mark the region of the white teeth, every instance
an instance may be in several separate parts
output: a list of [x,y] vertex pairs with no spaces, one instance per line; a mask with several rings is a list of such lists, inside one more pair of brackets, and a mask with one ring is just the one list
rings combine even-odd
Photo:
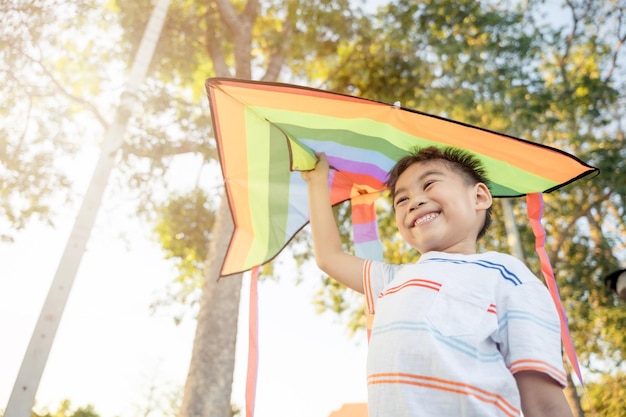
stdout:
[[417,219],[416,218],[415,225],[417,225],[422,224],[435,218],[439,216],[438,215],[437,213],[430,213],[426,215]]

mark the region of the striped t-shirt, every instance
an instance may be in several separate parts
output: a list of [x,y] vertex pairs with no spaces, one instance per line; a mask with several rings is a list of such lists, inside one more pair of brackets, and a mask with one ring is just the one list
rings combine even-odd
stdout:
[[423,255],[416,264],[394,265],[368,260],[364,267],[364,285],[368,309],[375,314],[369,347],[367,367],[368,381],[368,404],[370,417],[402,417],[453,416],[476,417],[520,415],[520,397],[513,374],[523,370],[536,370],[547,374],[565,387],[566,381],[561,352],[560,325],[556,309],[545,285],[520,261],[512,256],[495,252],[468,255],[430,252]]

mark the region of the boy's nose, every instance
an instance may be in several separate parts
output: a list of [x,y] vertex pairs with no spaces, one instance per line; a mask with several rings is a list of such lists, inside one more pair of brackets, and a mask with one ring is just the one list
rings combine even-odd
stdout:
[[411,198],[409,206],[409,211],[412,211],[418,208],[422,205],[425,204],[425,200],[423,196],[419,195],[416,195]]

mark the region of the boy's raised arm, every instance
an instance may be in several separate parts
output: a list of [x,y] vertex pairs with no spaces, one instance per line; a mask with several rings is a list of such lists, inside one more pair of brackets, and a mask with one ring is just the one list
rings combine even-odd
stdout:
[[310,219],[314,248],[315,257],[318,267],[331,277],[350,288],[360,293],[364,293],[362,275],[364,260],[360,258],[347,253],[343,249],[339,233],[332,209],[328,184],[329,172],[329,164],[324,154],[320,154],[318,162],[314,170],[302,172],[302,177],[308,184],[308,188]]

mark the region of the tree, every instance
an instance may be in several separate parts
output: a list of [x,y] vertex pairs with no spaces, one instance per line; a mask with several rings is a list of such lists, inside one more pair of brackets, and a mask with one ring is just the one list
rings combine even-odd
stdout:
[[[211,75],[250,79],[256,71],[261,79],[269,81],[277,79],[286,62],[291,61],[290,68],[294,76],[301,76],[314,69],[323,69],[326,57],[333,55],[342,39],[350,38],[353,25],[347,1],[329,1],[315,2],[287,1],[276,4],[262,4],[258,1],[234,2],[221,0],[202,4],[191,4],[173,9],[159,47],[162,54],[156,61],[165,64],[156,70],[155,84],[165,88],[172,84],[184,88],[189,85],[186,80],[198,82]],[[197,320],[198,325],[182,407],[181,415],[227,415],[230,409],[230,394],[233,375],[234,355],[241,277],[235,276],[217,281],[221,264],[233,228],[225,198],[221,198],[220,208],[215,216],[215,224],[208,253],[206,273]],[[127,154],[129,158],[139,155],[154,155],[153,150],[161,151],[167,135],[157,134],[146,129],[144,134],[131,139]],[[145,1],[121,5],[123,21],[132,40],[136,16],[145,8]],[[158,169],[161,163],[158,158],[151,160],[151,168]],[[168,106],[160,109],[166,114],[173,109]],[[207,134],[200,142],[209,143]],[[161,143],[150,148],[155,139]]]

